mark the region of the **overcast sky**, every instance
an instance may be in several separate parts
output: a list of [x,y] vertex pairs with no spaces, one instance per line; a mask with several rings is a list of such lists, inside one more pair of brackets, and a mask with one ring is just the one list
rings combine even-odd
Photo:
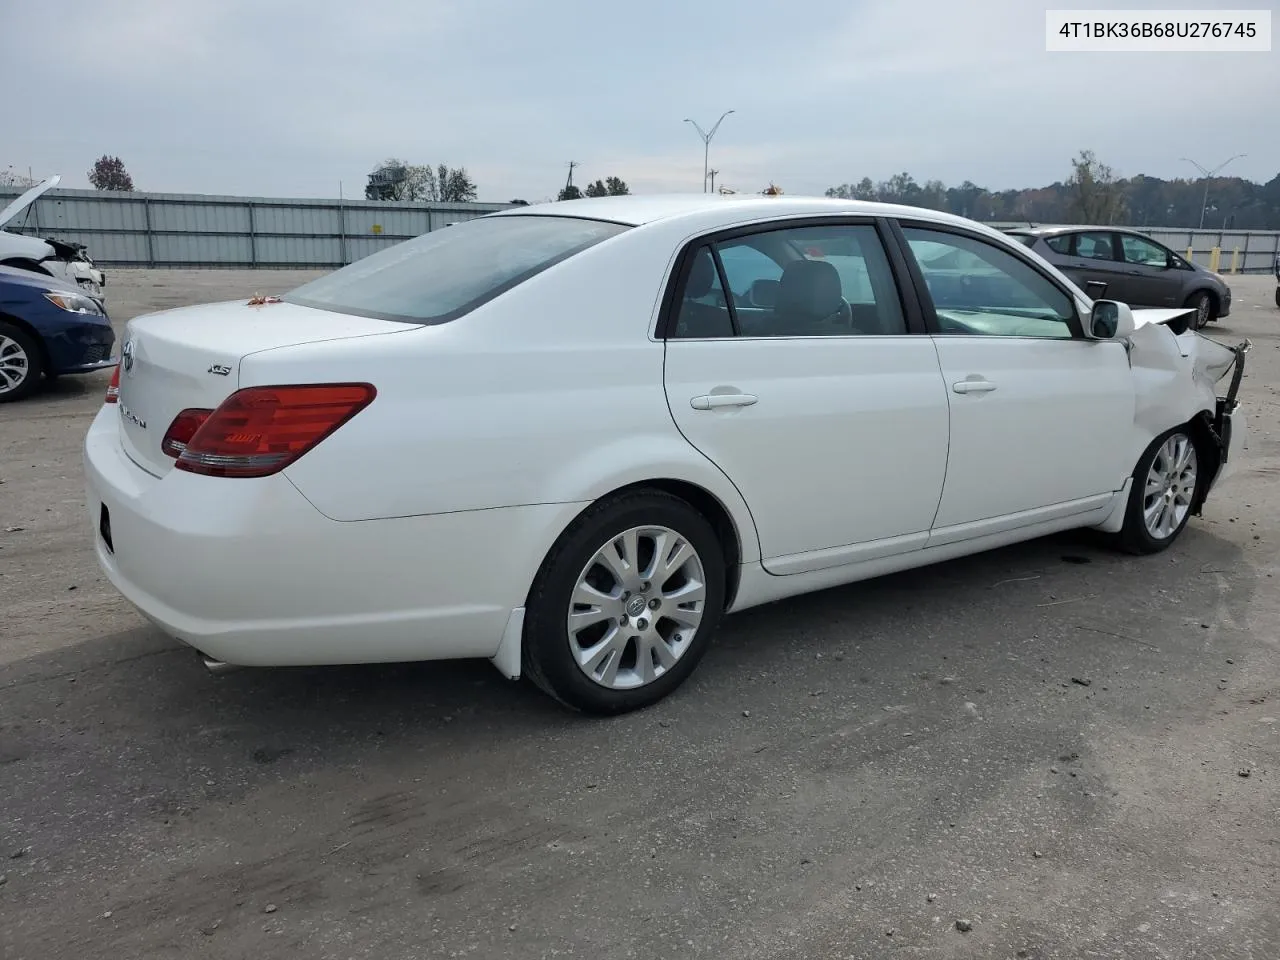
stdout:
[[[1,0],[0,73],[10,94],[0,117],[0,166],[64,176],[64,187],[86,187],[90,163],[103,153],[119,154],[141,190],[321,198],[362,193],[367,173],[383,158],[466,166],[485,200],[548,199],[563,185],[570,159],[580,163],[575,183],[616,174],[638,192],[701,190],[703,146],[685,116],[708,126],[726,109],[735,109],[711,143],[711,163],[727,186],[756,192],[774,181],[790,194],[817,193],[834,184],[908,171],[918,180],[972,181],[993,188],[1036,186],[1064,178],[1078,149],[1091,147],[1121,175],[1197,176],[1186,155],[1208,166],[1244,152],[1226,171],[1263,182],[1280,173],[1280,53],[1164,54],[1046,54],[1044,4],[1028,0],[594,0],[119,0],[56,4]],[[1275,7],[1275,0],[1202,0],[1187,9]],[[1053,8],[1110,6],[1055,2]],[[1124,8],[1170,7],[1162,4],[1125,3]]]

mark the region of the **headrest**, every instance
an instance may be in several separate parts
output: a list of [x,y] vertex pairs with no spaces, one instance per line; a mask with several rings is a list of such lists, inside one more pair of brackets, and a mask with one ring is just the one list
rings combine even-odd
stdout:
[[826,318],[840,309],[842,301],[842,291],[839,273],[831,263],[823,260],[798,260],[787,264],[780,279],[774,311],[815,320]]
[[685,299],[699,299],[709,294],[716,279],[716,270],[714,262],[707,248],[702,248],[695,256],[688,277],[684,295]]

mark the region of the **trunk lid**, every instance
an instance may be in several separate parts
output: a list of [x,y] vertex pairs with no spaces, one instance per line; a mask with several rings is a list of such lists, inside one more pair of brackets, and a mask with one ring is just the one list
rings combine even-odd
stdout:
[[153,475],[164,476],[175,463],[160,447],[168,428],[180,411],[190,408],[214,409],[239,386],[240,362],[250,354],[281,347],[324,341],[395,333],[418,329],[417,325],[341,314],[277,301],[255,304],[239,301],[181,308],[138,317],[127,324],[121,349],[118,405],[123,449],[134,462]]

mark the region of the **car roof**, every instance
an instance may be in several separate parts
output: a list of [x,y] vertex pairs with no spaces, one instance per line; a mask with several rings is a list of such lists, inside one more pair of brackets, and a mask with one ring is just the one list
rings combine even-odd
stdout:
[[489,216],[525,216],[529,215],[570,216],[610,221],[632,226],[679,219],[698,219],[700,227],[713,226],[720,220],[726,226],[757,218],[834,214],[907,217],[974,226],[973,221],[935,210],[874,202],[803,196],[769,196],[749,194],[691,194],[631,195],[558,201],[520,207],[500,212]]
[[1078,232],[1095,232],[1100,231],[1122,233],[1140,236],[1148,236],[1141,231],[1131,228],[1112,225],[1043,225],[1011,228],[1007,228],[1007,232],[1027,235],[1044,236],[1050,236]]

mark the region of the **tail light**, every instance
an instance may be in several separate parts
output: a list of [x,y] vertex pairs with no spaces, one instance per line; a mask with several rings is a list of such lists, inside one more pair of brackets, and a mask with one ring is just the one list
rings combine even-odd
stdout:
[[190,408],[179,413],[166,432],[161,447],[163,453],[176,459],[184,452],[195,433],[214,412],[213,410]]
[[104,402],[109,404],[118,402],[120,382],[120,367],[118,363],[114,369],[105,394]]
[[[278,472],[310,450],[367,406],[377,396],[374,386],[365,383],[249,387],[233,393],[198,425],[177,456],[176,469],[203,475],[225,477],[264,477]],[[165,435],[178,434],[179,420],[188,417],[181,429],[186,430],[199,410],[184,410]]]

